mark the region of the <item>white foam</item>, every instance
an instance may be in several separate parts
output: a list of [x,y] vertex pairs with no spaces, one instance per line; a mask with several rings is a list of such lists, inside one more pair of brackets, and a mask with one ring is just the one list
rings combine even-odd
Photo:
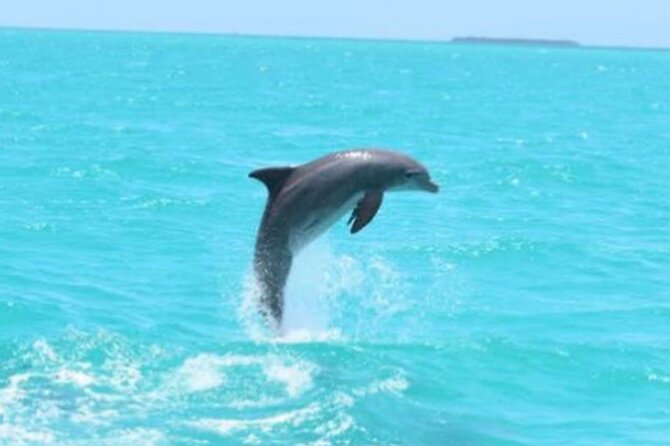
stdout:
[[[191,358],[187,358],[184,362],[167,381],[167,389],[191,393],[206,391],[225,385],[227,369],[235,367],[256,367],[266,380],[278,383],[283,386],[288,397],[292,398],[297,397],[312,386],[314,374],[318,371],[316,366],[309,362],[278,357],[273,355],[265,356],[226,355],[222,356],[211,354],[200,354]],[[237,407],[246,407],[259,405],[258,401],[249,402],[236,400],[233,404]]]
[[272,341],[281,344],[298,344],[318,342],[331,342],[344,340],[344,337],[339,329],[318,330],[300,329],[295,329],[288,331],[283,331],[281,335]]
[[9,377],[9,384],[4,388],[0,389],[0,415],[4,414],[7,407],[20,399],[23,393],[20,387],[21,384],[27,381],[32,375],[28,373],[23,373],[19,374],[16,374]]
[[341,407],[352,407],[356,401],[349,394],[342,392],[338,392],[333,395],[333,402],[336,406]]
[[356,396],[362,397],[360,396],[372,395],[382,393],[391,393],[396,395],[400,395],[409,388],[409,383],[405,377],[401,374],[397,374],[393,376],[385,379],[374,381],[364,388],[360,389],[355,389],[352,393]]
[[40,358],[40,359],[52,362],[56,361],[58,359],[56,354],[49,344],[45,340],[39,339],[41,340],[36,340],[33,344],[33,348]]
[[275,381],[284,384],[287,393],[289,397],[295,397],[312,387],[312,376],[314,368],[311,364],[299,363],[288,365],[281,363],[275,359],[264,366],[264,373],[269,380]]
[[109,385],[120,391],[128,390],[128,391],[136,389],[137,386],[142,377],[141,372],[139,368],[139,364],[127,358],[119,357],[106,360],[102,365],[102,369],[109,372],[110,376],[107,378]]
[[157,429],[141,428],[125,429],[117,432],[100,443],[106,446],[112,446],[116,445],[121,446],[135,445],[152,446],[163,444],[167,444],[167,438],[164,433]]
[[245,409],[271,406],[282,402],[284,398],[277,398],[262,396],[256,396],[252,399],[233,399],[226,405],[235,409]]
[[[73,422],[80,424],[86,424],[99,426],[106,425],[111,425],[120,415],[117,410],[95,408],[90,404],[84,404],[69,416]],[[126,409],[124,406],[122,410]]]
[[670,383],[670,376],[666,376],[660,375],[653,373],[652,373],[648,375],[648,380],[651,381],[655,381],[665,383]]
[[[6,424],[0,424],[0,440],[4,440],[2,444],[13,445],[17,446],[20,445],[32,443],[43,444],[53,444],[55,439],[53,433],[46,431],[30,431],[23,428]],[[5,439],[9,443],[4,443]]]
[[341,435],[353,427],[355,423],[353,417],[345,413],[341,412],[336,415],[336,416],[324,423],[318,426],[315,430],[316,433],[325,436],[325,438],[330,438]]
[[259,445],[262,444],[261,440],[254,434],[252,433],[242,439],[242,443],[245,444]]
[[174,380],[188,392],[199,392],[215,388],[221,385],[225,382],[225,377],[219,368],[223,365],[222,358],[208,354],[202,354],[192,358],[188,358],[180,367],[175,374]]
[[313,403],[304,408],[286,412],[267,417],[255,419],[203,419],[184,423],[191,427],[225,436],[233,432],[243,430],[257,430],[266,433],[270,432],[275,426],[283,424],[289,424],[293,427],[299,426],[319,412],[319,407],[317,403]]
[[284,413],[276,416],[252,420],[230,419],[205,419],[187,423],[189,426],[219,434],[220,435],[227,435],[233,431],[251,427],[257,427],[264,431],[274,425],[284,423],[291,419],[291,413]]
[[85,373],[66,369],[60,369],[54,376],[55,381],[61,383],[71,383],[79,387],[85,387],[89,386],[95,382],[95,378]]

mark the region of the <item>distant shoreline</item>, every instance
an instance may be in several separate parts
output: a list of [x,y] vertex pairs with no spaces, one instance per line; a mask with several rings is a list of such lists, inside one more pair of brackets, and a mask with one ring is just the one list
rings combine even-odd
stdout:
[[[421,44],[477,44],[485,42],[468,42],[458,41],[459,37],[440,39],[409,38],[391,37],[384,38],[378,37],[305,35],[243,33],[210,31],[204,30],[200,31],[186,30],[115,28],[84,28],[25,26],[12,26],[0,24],[0,32],[7,31],[15,31],[70,32],[110,33],[153,34],[185,35],[198,36],[213,36],[231,38],[265,38],[311,40],[343,40],[367,42],[394,43]],[[606,50],[641,51],[659,51],[666,52],[670,51],[670,47],[654,46],[632,46],[583,44],[575,42],[575,46],[554,46],[558,48],[572,48]],[[543,41],[540,39],[518,39],[524,41]],[[527,46],[542,46],[541,44]]]
[[464,37],[458,36],[451,39],[451,42],[456,43],[488,44],[503,45],[519,45],[544,46],[567,47],[578,47],[582,46],[578,42],[570,40],[539,39],[519,38],[500,38],[482,37],[468,36]]

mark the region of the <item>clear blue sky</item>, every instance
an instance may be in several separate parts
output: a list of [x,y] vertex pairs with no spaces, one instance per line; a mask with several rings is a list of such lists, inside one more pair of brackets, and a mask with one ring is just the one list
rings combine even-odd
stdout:
[[670,0],[402,0],[146,0],[0,0],[0,26],[101,29],[160,30],[281,35],[333,36],[443,40],[459,35],[574,39],[586,44],[606,45],[670,47]]

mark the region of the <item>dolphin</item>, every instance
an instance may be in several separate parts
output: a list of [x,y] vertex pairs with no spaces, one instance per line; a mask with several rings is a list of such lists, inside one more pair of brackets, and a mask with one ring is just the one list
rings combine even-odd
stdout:
[[306,245],[324,232],[349,211],[353,209],[348,222],[352,234],[359,232],[372,220],[380,207],[385,192],[400,190],[419,190],[435,193],[440,189],[431,179],[426,168],[406,155],[388,150],[372,149],[355,149],[332,153],[302,165],[264,168],[252,171],[248,176],[264,183],[269,193],[256,238],[253,267],[260,294],[261,314],[278,329],[282,321],[284,299],[283,292],[291,267],[293,257]]

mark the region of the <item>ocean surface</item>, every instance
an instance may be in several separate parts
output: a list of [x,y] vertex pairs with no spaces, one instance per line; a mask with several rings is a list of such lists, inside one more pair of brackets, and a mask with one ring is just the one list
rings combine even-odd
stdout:
[[[165,34],[37,31],[0,29],[0,445],[439,445],[669,445],[670,438],[670,51],[555,48]],[[288,286],[285,334],[278,338],[267,331],[255,312],[250,267],[255,234],[267,195],[262,185],[246,176],[255,167],[303,163],[330,151],[352,147],[387,147],[408,153],[426,165],[442,192],[389,194],[371,225],[352,237],[343,220],[298,258]]]

